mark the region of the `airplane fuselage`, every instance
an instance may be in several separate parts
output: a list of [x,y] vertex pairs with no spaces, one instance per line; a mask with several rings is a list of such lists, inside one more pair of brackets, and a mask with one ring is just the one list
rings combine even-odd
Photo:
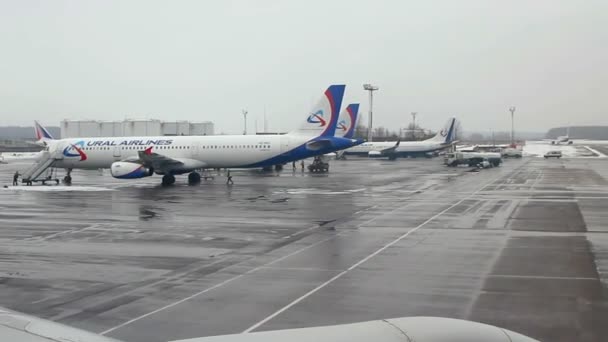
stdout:
[[[402,141],[396,149],[394,153],[399,156],[418,155],[422,155],[444,149],[450,145],[421,141],[404,142]],[[369,156],[371,152],[379,152],[393,147],[398,142],[393,141],[391,142],[366,142],[360,145],[348,149],[343,152],[347,155],[352,155]]]
[[[306,158],[319,154],[317,150],[311,151],[305,144],[318,138],[294,135],[240,135],[225,136],[171,136],[149,137],[120,137],[76,138],[57,140],[49,144],[49,151],[58,159],[55,166],[60,168],[75,169],[87,169],[110,168],[113,162],[122,161],[137,160],[139,152],[151,147],[153,152],[169,158],[180,160],[195,160],[202,168],[240,168],[269,166]],[[338,145],[351,140],[331,137],[331,142]]]

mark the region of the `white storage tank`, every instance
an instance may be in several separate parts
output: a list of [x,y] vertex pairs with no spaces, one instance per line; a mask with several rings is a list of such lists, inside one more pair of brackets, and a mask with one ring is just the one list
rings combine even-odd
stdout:
[[207,121],[205,122],[196,122],[190,123],[190,135],[214,135],[214,126],[213,122]]
[[124,136],[123,129],[123,125],[121,121],[103,121],[101,122],[100,123],[100,136],[105,137],[109,137]]
[[136,120],[112,121],[82,120],[63,120],[60,125],[61,131],[61,136],[66,138],[83,137],[107,137],[130,136],[151,136],[174,135],[214,135],[214,126],[212,122],[198,122],[192,123],[188,121],[177,121],[163,122],[159,120],[134,119]]
[[100,137],[100,125],[98,121],[92,120],[63,120],[61,123],[61,134],[62,138],[85,137]]
[[162,125],[160,120],[125,120],[123,123],[123,132],[125,136],[158,136],[162,135],[161,128]]
[[180,135],[190,135],[190,123],[187,121],[177,121],[173,122],[162,122],[162,134],[171,136]]

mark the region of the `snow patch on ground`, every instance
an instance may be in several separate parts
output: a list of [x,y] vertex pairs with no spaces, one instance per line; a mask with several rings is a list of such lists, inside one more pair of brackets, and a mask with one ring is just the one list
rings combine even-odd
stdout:
[[548,151],[561,151],[564,158],[608,158],[604,154],[585,145],[552,144],[546,141],[527,141],[523,148],[523,155],[531,157],[543,157]]

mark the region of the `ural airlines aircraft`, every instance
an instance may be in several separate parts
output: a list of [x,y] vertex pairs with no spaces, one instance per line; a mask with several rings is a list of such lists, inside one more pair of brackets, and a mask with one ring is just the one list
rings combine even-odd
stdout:
[[[50,166],[68,169],[68,174],[64,180],[68,183],[72,181],[70,175],[71,169],[89,169],[110,168],[113,177],[123,179],[143,178],[155,174],[163,175],[162,184],[169,185],[175,183],[175,175],[187,173],[189,182],[194,183],[200,181],[200,175],[194,170],[208,168],[252,168],[269,166],[286,163],[344,149],[360,143],[355,140],[334,136],[345,85],[332,85],[327,90],[299,128],[285,135],[179,136],[139,137],[77,138],[54,140],[46,139],[48,158],[39,160],[37,165],[42,169]],[[26,172],[23,177],[26,182],[30,175]],[[37,174],[39,170],[34,170],[31,174]]]
[[[339,117],[335,135],[338,137],[342,137],[346,138],[351,139],[353,138],[355,129],[357,124],[359,104],[350,104],[341,112]],[[333,152],[325,154],[324,157],[328,157],[335,158],[339,159],[343,157],[344,150],[341,151]],[[360,139],[357,139],[354,145],[358,145],[364,141]]]
[[430,153],[444,149],[452,145],[455,140],[455,132],[456,118],[450,118],[444,127],[432,138],[422,141],[400,142],[402,141],[384,142],[366,142],[360,145],[348,149],[344,151],[344,155],[356,155],[370,157],[387,157],[392,160],[398,157],[417,156],[426,156]]
[[335,135],[339,137],[349,138],[349,139],[353,138],[355,130],[357,123],[358,116],[359,104],[350,104],[341,112],[339,117]]

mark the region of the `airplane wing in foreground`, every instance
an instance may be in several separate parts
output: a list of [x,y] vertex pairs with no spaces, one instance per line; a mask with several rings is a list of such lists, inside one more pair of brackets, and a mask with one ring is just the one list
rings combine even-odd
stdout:
[[120,342],[117,340],[82,330],[28,315],[19,313],[2,308],[0,308],[0,341],[13,342],[64,342],[68,341],[99,342]]
[[[177,340],[172,342],[280,342],[284,341],[303,342],[307,341],[324,342],[340,342],[344,341],[355,342],[379,341],[406,342],[454,342],[458,341],[477,342],[539,342],[533,339],[511,331],[493,326],[469,321],[448,318],[430,317],[407,317],[348,324],[238,334],[195,338],[184,340]],[[0,341],[40,342],[121,342],[114,339],[32,316],[0,308]]]

